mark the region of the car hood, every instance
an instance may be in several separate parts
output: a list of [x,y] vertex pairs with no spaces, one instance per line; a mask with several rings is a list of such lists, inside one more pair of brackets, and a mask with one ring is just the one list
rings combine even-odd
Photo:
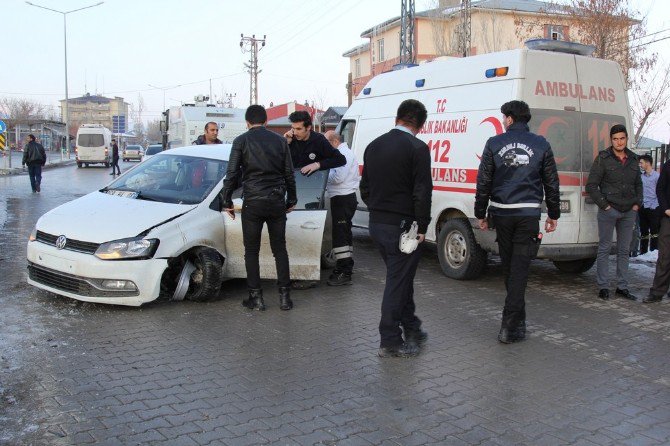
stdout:
[[199,205],[188,205],[156,202],[116,196],[96,191],[62,205],[46,213],[38,220],[37,230],[54,235],[62,235],[77,240],[99,243],[136,236],[148,229],[175,218],[196,208]]

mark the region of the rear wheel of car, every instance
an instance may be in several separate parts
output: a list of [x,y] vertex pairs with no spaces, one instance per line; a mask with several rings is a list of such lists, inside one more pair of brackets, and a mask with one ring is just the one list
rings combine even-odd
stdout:
[[77,167],[80,168],[82,167],[82,163],[77,163]]
[[483,272],[486,266],[487,254],[477,243],[473,232],[468,220],[464,218],[450,218],[444,222],[439,232],[437,246],[438,256],[443,273],[448,277],[460,280],[465,280],[474,279],[480,276]]
[[587,271],[593,266],[597,259],[595,258],[587,258],[585,259],[581,259],[565,261],[553,261],[554,265],[562,272],[568,273],[577,274],[583,273]]
[[185,298],[192,301],[203,301],[217,297],[220,289],[223,278],[222,262],[217,252],[207,248],[199,248],[192,253],[188,259],[195,268],[190,275],[190,281]]

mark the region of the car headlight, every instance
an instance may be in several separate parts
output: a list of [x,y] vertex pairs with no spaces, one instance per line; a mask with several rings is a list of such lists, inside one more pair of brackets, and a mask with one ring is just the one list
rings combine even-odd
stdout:
[[105,260],[142,259],[151,258],[155,252],[159,244],[159,239],[128,238],[104,243],[99,246],[95,253],[95,257]]
[[37,230],[35,226],[29,236],[29,242],[35,241],[36,240],[36,236]]

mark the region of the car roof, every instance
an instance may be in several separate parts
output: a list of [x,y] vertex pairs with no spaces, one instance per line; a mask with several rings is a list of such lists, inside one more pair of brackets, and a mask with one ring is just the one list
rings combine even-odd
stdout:
[[228,161],[232,145],[233,144],[215,144],[211,145],[203,145],[185,146],[171,149],[161,152],[161,154],[185,155],[190,156],[217,159]]

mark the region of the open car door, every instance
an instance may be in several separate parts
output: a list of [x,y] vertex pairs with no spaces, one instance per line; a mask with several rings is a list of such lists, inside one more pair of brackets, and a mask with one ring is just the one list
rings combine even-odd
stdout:
[[[304,176],[297,169],[295,173],[298,201],[295,210],[287,214],[286,237],[287,248],[289,259],[291,280],[320,280],[320,273],[321,249],[326,223],[326,212],[324,195],[329,171],[318,171],[309,176]],[[246,278],[246,271],[244,261],[244,251],[241,220],[241,199],[235,199],[236,219],[223,215],[225,230],[226,257],[224,267],[226,277],[235,278]],[[277,279],[274,256],[271,251],[267,226],[264,224],[261,241],[261,248],[259,258],[261,279]]]

